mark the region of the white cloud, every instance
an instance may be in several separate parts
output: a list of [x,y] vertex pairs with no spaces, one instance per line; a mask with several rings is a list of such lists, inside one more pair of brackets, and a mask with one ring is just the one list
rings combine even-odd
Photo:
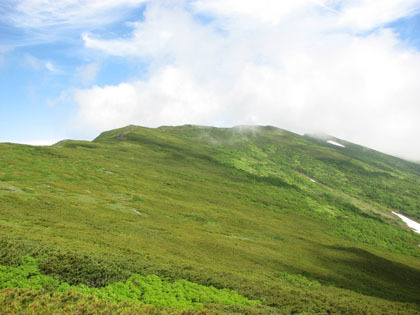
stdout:
[[[79,106],[78,121],[80,127],[100,131],[132,123],[149,126],[190,123],[215,125],[270,124],[298,132],[323,131],[336,136],[394,154],[420,159],[420,147],[414,145],[420,132],[418,99],[420,95],[417,85],[420,80],[420,55],[418,51],[402,44],[392,30],[379,27],[417,10],[418,2],[405,0],[384,1],[382,8],[369,1],[217,1],[198,0],[187,11],[184,4],[176,6],[161,1],[148,4],[144,22],[133,24],[133,37],[104,40],[85,33],[84,40],[87,47],[100,50],[111,55],[137,57],[149,63],[150,69],[147,79],[113,85],[75,91],[74,98]],[[203,23],[195,16],[196,12],[212,15],[209,23]],[[369,31],[370,35],[355,35],[361,31]]]
[[34,140],[29,140],[13,141],[13,143],[26,144],[26,145],[39,146],[49,146],[54,144],[58,142],[63,139],[36,139]]
[[419,12],[420,6],[420,1],[416,0],[383,0],[379,1],[371,0],[287,0],[283,1],[271,0],[262,0],[258,1],[252,0],[197,0],[192,3],[196,10],[222,16],[231,20],[237,23],[240,18],[246,17],[251,18],[260,22],[280,23],[299,14],[298,19],[315,8],[320,12],[329,13],[334,13],[336,20],[336,26],[349,28],[355,31],[364,31],[372,29],[403,17],[407,17]]
[[404,17],[410,16],[416,13],[419,13],[420,3],[418,0],[383,0],[379,1],[365,0],[358,0],[356,1],[343,1],[343,7],[339,22],[345,25],[351,25],[356,30],[363,31],[371,29],[378,26],[384,25],[389,22]]
[[126,12],[127,8],[137,7],[148,0],[56,0],[52,1],[44,0],[18,0],[14,1],[6,0],[6,4],[11,8],[6,12],[1,12],[3,20],[11,22],[18,27],[39,29],[51,27],[61,27],[82,28],[88,26],[98,26],[107,24],[117,20]]
[[[73,97],[80,106],[77,122],[87,129],[100,130],[119,127],[127,125],[140,118],[143,124],[151,126],[157,126],[163,124],[177,124],[183,121],[213,121],[214,112],[218,113],[217,102],[212,91],[197,84],[187,72],[169,66],[160,70],[148,82],[140,81],[120,84],[116,86],[94,87],[89,90],[76,90]],[[154,109],[150,110],[151,105]]]
[[49,71],[49,72],[56,73],[58,72],[58,70],[54,64],[50,61],[45,61],[38,58],[30,54],[25,54],[22,60],[23,60],[23,64],[30,68],[34,70],[43,70],[45,69]]
[[94,62],[88,64],[77,67],[76,72],[74,77],[75,81],[82,84],[83,85],[88,85],[92,83],[95,79],[100,68],[98,63]]
[[250,17],[261,22],[278,23],[288,15],[300,10],[318,5],[322,5],[327,1],[320,0],[319,4],[315,1],[309,0],[280,1],[276,0],[262,0],[258,1],[252,0],[218,0],[212,1],[202,0],[194,1],[194,6],[196,10],[210,12],[217,15],[221,15],[225,17],[236,18],[243,16]]
[[53,62],[47,61],[44,65],[47,70],[51,72],[56,72],[58,71],[54,65],[51,63]]

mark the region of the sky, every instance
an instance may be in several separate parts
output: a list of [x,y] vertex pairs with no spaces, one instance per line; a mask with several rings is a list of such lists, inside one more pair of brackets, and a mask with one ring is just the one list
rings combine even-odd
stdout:
[[420,161],[420,148],[418,139],[420,135],[420,0],[125,0],[1,0],[0,5],[0,141],[44,145],[68,138],[91,140],[103,131],[132,124],[150,127],[191,124],[227,127],[246,124],[275,126],[298,133],[324,133],[411,160]]

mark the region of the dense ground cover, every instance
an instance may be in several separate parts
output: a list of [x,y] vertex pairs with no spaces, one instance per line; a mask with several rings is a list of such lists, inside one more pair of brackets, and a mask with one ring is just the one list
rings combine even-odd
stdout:
[[117,303],[124,302],[162,306],[179,309],[204,309],[205,305],[214,304],[244,306],[258,305],[262,302],[249,300],[234,291],[226,289],[222,290],[197,284],[184,280],[176,280],[172,282],[167,281],[155,275],[143,276],[135,274],[131,276],[124,282],[116,282],[100,288],[90,287],[84,284],[75,285],[71,285],[65,282],[61,282],[51,276],[43,275],[39,268],[39,259],[35,259],[31,257],[24,257],[21,265],[16,267],[10,266],[0,266],[0,289],[15,288],[36,290],[44,292],[62,293],[65,294],[79,293],[96,299],[115,302]]
[[[67,140],[49,148],[0,143],[0,265],[18,267],[26,255],[39,258],[39,271],[59,282],[86,289],[76,298],[83,302],[99,288],[128,281],[135,273],[144,277],[154,275],[170,283],[185,281],[221,289],[231,289],[250,299],[262,301],[263,306],[227,306],[217,301],[207,308],[214,312],[295,313],[303,312],[334,313],[416,313],[420,311],[420,237],[407,229],[390,211],[395,210],[415,219],[420,218],[420,166],[342,141],[346,148],[336,147],[318,139],[303,137],[272,127],[246,127],[228,129],[188,126],[152,129],[131,126],[104,133],[92,142]],[[41,299],[47,298],[39,287],[0,290],[1,299],[10,299],[10,294],[34,294]],[[54,289],[50,297],[59,304],[65,294]],[[120,303],[119,299],[108,302],[96,294],[102,303]]]

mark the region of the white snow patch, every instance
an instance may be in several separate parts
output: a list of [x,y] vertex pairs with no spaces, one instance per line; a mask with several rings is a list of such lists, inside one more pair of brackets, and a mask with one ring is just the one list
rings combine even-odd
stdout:
[[406,223],[406,225],[412,229],[415,232],[420,234],[420,224],[404,216],[393,211],[392,212],[392,213],[402,219],[402,221]]
[[304,174],[301,174],[304,176],[312,182],[316,183],[318,182],[314,179]]
[[333,145],[345,148],[345,146],[339,143],[332,140],[328,140],[327,143],[329,143]]

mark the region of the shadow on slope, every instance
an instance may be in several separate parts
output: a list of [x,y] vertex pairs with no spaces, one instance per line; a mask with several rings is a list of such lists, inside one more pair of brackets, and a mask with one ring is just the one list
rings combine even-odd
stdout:
[[376,255],[366,250],[354,247],[334,246],[324,246],[327,251],[332,250],[336,252],[334,256],[314,251],[314,255],[317,255],[319,260],[324,262],[330,268],[336,270],[341,270],[341,276],[333,278],[327,278],[320,275],[311,274],[316,278],[338,287],[352,290],[367,295],[383,298],[394,301],[415,303],[420,305],[420,270]]

